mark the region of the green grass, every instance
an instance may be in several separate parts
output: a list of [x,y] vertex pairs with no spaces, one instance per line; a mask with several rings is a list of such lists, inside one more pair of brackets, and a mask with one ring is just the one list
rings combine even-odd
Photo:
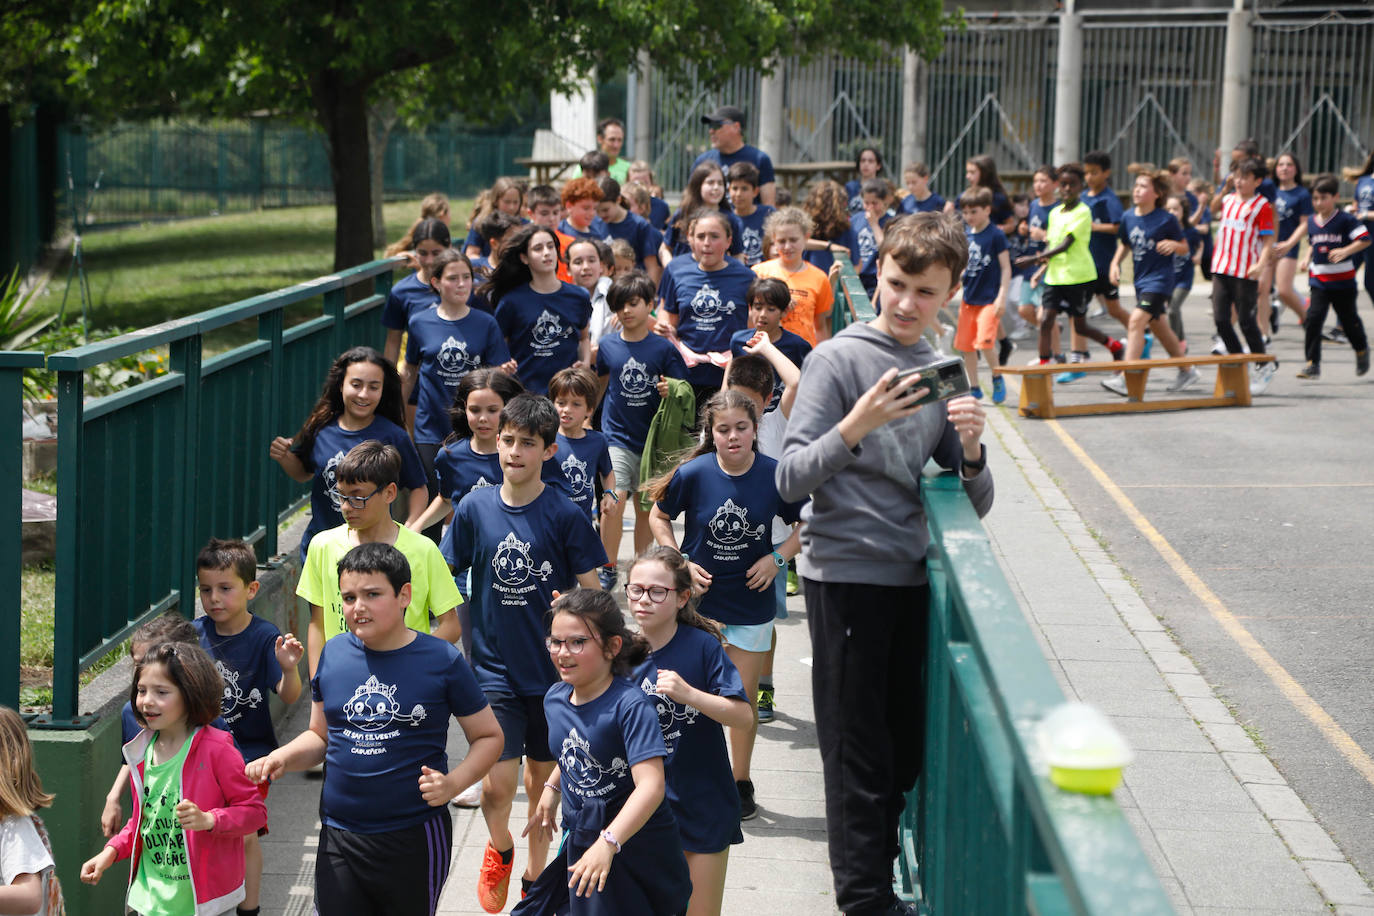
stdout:
[[22,666],[51,667],[53,655],[53,630],[55,573],[52,564],[24,566],[21,577],[21,616],[20,661]]
[[[141,328],[292,285],[331,272],[334,240],[334,209],[330,206],[268,210],[91,232],[83,237],[83,255],[92,298],[91,321],[93,328]],[[390,203],[384,208],[388,240],[401,237],[418,214],[418,200]],[[67,264],[58,268],[38,307],[46,313],[57,312],[67,288]],[[213,349],[227,348],[257,337],[251,321],[216,340]],[[288,325],[321,314],[318,300],[301,304],[288,312]],[[68,318],[80,319],[80,293],[74,284],[66,306]],[[460,223],[472,207],[470,201],[456,200],[451,208]]]

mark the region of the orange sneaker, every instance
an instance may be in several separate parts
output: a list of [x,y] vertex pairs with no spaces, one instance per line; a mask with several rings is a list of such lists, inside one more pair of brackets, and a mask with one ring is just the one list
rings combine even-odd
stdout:
[[501,854],[488,842],[485,849],[477,887],[478,902],[487,913],[500,913],[504,908],[508,894],[509,882],[513,864],[513,849],[511,862],[503,863]]

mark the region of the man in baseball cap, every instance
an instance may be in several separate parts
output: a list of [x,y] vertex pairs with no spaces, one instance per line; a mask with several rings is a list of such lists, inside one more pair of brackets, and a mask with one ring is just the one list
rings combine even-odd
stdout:
[[708,126],[710,140],[713,148],[700,155],[693,164],[693,169],[708,161],[715,161],[725,173],[735,162],[747,161],[759,170],[758,202],[770,206],[774,205],[776,188],[773,165],[769,155],[756,147],[745,143],[743,137],[745,112],[736,106],[724,105],[701,117],[702,122]]

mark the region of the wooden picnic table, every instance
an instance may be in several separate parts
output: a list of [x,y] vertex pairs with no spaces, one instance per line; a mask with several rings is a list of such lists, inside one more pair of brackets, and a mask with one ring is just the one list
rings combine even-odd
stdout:
[[534,172],[536,184],[550,184],[559,177],[568,169],[579,164],[580,159],[522,157],[518,157],[513,161],[518,165]]
[[830,178],[842,184],[858,175],[853,160],[831,160],[829,161],[780,163],[774,164],[774,171],[778,181],[790,190],[794,190],[816,176]]

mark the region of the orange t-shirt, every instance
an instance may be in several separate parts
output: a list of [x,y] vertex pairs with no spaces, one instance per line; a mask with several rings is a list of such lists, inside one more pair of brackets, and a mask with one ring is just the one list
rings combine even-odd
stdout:
[[759,277],[780,279],[788,285],[792,295],[793,305],[783,316],[781,323],[782,327],[803,337],[814,347],[817,343],[815,324],[816,317],[830,314],[833,303],[833,291],[827,274],[810,263],[803,261],[802,267],[795,272],[786,270],[780,259],[773,259],[756,264],[753,269]]
[[553,230],[558,242],[560,254],[560,259],[557,274],[560,280],[569,283],[574,283],[568,264],[568,249],[573,242],[578,241],[575,237],[567,235],[557,230]]

